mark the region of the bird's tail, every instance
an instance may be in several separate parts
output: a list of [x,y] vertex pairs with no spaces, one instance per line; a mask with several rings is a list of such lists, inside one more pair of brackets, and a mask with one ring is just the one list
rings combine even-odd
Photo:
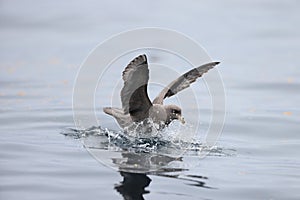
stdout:
[[106,114],[113,116],[115,116],[119,114],[123,114],[124,113],[123,109],[119,108],[108,107],[104,107],[103,110]]
[[103,109],[104,113],[109,114],[107,115],[112,115],[112,108],[110,107],[104,107]]

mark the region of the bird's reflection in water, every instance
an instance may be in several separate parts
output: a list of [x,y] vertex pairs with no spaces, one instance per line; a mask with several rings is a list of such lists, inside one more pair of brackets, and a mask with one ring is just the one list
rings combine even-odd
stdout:
[[[151,180],[146,174],[127,172],[120,172],[120,175],[123,177],[123,181],[115,186],[115,189],[123,196],[124,200],[144,200],[144,199],[143,195],[151,192],[147,190],[144,189],[149,186]],[[181,180],[188,181],[187,185],[195,186],[208,189],[217,189],[212,187],[206,185],[205,179],[206,181],[208,178],[204,176],[190,175],[185,176],[187,177],[181,177],[178,175],[169,175],[160,173],[158,174],[153,174],[155,175],[164,177],[177,179]]]
[[[162,167],[171,162],[182,162],[182,157],[173,157],[162,155],[153,155],[145,153],[136,153],[122,152],[122,158],[112,158],[113,163],[119,166],[120,175],[123,177],[123,181],[115,186],[115,189],[123,196],[124,200],[140,200],[144,199],[143,195],[150,192],[144,189],[150,185],[151,179],[146,175],[148,170],[152,171],[148,174],[169,178],[179,179],[181,180],[188,181],[188,185],[204,188],[210,189],[214,189],[214,188],[207,186],[205,182],[208,178],[204,176],[192,175],[181,176],[178,174],[168,174],[174,172],[186,171],[186,169],[180,168],[170,168]],[[135,169],[139,169],[138,173],[135,173]],[[155,166],[158,167],[157,170],[153,170]]]
[[123,178],[123,181],[119,184],[115,186],[115,189],[123,196],[124,200],[144,200],[143,195],[150,192],[144,189],[150,184],[151,180],[147,175],[143,174],[134,173],[126,172],[120,172],[120,174]]
[[147,153],[142,153],[124,152],[121,154],[121,158],[112,158],[113,163],[119,167],[120,174],[123,178],[123,181],[119,184],[115,186],[115,189],[123,196],[124,200],[140,200],[144,199],[143,195],[150,192],[144,189],[151,183],[151,179],[145,174],[150,171],[155,171],[161,167],[165,166],[169,163],[173,161],[177,161],[181,162],[183,158],[179,157],[179,158],[161,155],[155,155]]

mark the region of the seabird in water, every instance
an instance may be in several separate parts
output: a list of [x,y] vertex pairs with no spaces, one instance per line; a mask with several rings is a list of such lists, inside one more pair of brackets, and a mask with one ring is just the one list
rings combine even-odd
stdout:
[[158,125],[156,129],[161,129],[170,124],[174,120],[178,120],[185,124],[184,119],[182,115],[181,108],[176,105],[163,105],[163,100],[176,94],[182,90],[188,87],[206,72],[216,66],[220,62],[212,62],[202,65],[187,72],[173,81],[159,93],[159,94],[151,103],[147,92],[147,88],[149,77],[149,70],[146,55],[140,55],[130,62],[124,70],[122,75],[124,83],[120,96],[121,96],[122,108],[108,107],[103,108],[103,111],[107,114],[113,116],[117,121],[120,126],[124,129],[131,126],[136,123],[145,122],[146,119],[150,119],[153,123]]

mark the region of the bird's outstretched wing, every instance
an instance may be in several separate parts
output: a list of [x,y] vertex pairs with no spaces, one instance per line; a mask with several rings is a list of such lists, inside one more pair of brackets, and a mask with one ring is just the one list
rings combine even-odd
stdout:
[[153,101],[154,104],[163,104],[163,100],[168,97],[170,97],[176,94],[182,90],[190,86],[190,84],[196,81],[196,79],[200,77],[209,70],[211,69],[218,64],[220,63],[218,62],[212,62],[205,64],[191,70],[182,75],[178,78],[170,83],[167,87],[165,87]]
[[123,72],[124,85],[121,91],[121,96],[122,106],[125,114],[129,113],[133,121],[141,121],[148,117],[149,110],[152,105],[147,93],[147,86],[149,78],[149,72],[146,55],[140,55],[130,62]]

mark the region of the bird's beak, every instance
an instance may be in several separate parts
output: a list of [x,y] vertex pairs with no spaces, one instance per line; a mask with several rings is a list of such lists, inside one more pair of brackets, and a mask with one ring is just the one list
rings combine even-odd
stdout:
[[177,115],[179,121],[183,124],[185,124],[185,120],[183,116],[181,115]]

